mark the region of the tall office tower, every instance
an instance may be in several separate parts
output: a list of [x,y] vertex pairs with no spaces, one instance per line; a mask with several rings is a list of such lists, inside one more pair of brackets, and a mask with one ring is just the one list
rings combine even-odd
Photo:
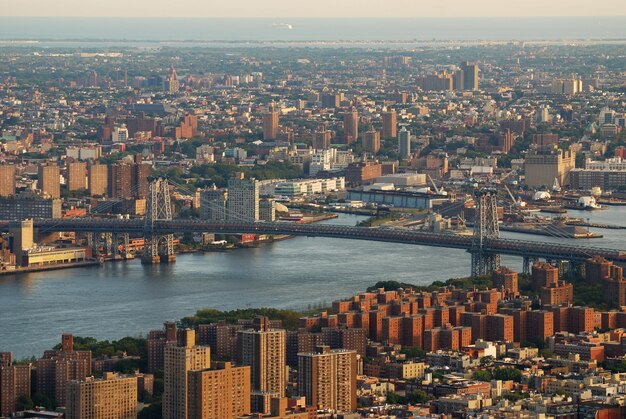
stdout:
[[42,194],[46,195],[53,199],[60,198],[60,170],[57,164],[51,163],[47,163],[39,166],[38,169],[38,182],[37,186],[39,190],[41,190]]
[[136,163],[132,166],[133,186],[132,186],[134,194],[132,194],[138,198],[146,198],[148,195],[149,187],[149,183],[148,179],[152,172],[152,168],[151,164],[141,162],[140,156],[136,156]]
[[259,183],[255,178],[245,179],[244,173],[238,171],[228,182],[227,220],[232,221],[242,221],[253,222],[259,220]]
[[380,133],[372,128],[363,135],[363,151],[368,152],[373,154],[377,154],[380,149]]
[[238,331],[237,340],[239,361],[239,365],[246,365],[251,367],[251,382],[253,391],[275,393],[276,397],[284,397],[287,380],[286,371],[286,335],[285,330],[271,328],[268,317],[258,317],[254,319],[253,329]]
[[9,231],[12,235],[13,239],[13,243],[12,250],[15,255],[17,265],[22,266],[24,256],[27,255],[27,252],[34,247],[34,224],[32,219],[26,220],[17,220],[9,222]]
[[68,381],[77,380],[82,380],[86,377],[91,375],[91,351],[75,351],[73,348],[73,336],[70,334],[62,334],[62,347],[61,351],[45,351],[43,357],[36,361],[36,392],[44,395],[53,400],[56,405],[61,406],[65,406],[66,402],[66,389]]
[[273,104],[269,106],[269,110],[262,114],[263,134],[263,139],[267,141],[268,140],[276,140],[278,136],[279,128],[279,115],[277,111],[276,112]]
[[411,133],[405,128],[407,127],[403,127],[400,131],[398,136],[398,140],[399,156],[402,161],[408,159],[411,154]]
[[172,322],[164,322],[164,330],[154,330],[150,331],[146,342],[147,350],[147,355],[148,371],[153,373],[163,369],[164,367],[164,359],[165,347],[169,344],[176,344],[178,332],[176,327],[176,323]]
[[470,91],[478,90],[479,86],[479,68],[477,63],[472,63],[468,61],[461,64],[461,69],[463,72],[463,86],[464,90],[472,90]]
[[0,167],[0,197],[9,197],[15,195],[16,182],[15,178],[16,174],[16,166],[6,164],[2,164]]
[[89,195],[94,196],[103,196],[107,195],[108,191],[108,166],[97,163],[93,163],[88,166],[88,189]]
[[13,364],[12,352],[0,352],[0,417],[10,417],[17,409],[17,405],[18,399],[23,396],[31,396],[31,364],[17,365]]
[[356,408],[356,394],[357,356],[356,351],[339,349],[332,350],[327,346],[321,346],[311,353],[298,353],[298,391],[301,396],[305,396],[307,404],[316,408],[334,410],[340,412],[353,412]]
[[322,94],[321,97],[321,104],[323,108],[337,108],[341,105],[342,95],[340,94],[328,93],[330,94]]
[[344,140],[345,144],[350,144],[358,139],[358,130],[359,116],[357,110],[352,110],[352,111],[344,113],[343,117],[344,121]]
[[182,331],[182,346],[169,344],[165,347],[164,366],[164,390],[162,400],[162,411],[164,419],[183,419],[192,418],[189,414],[188,387],[188,373],[191,371],[198,371],[206,369],[210,367],[210,348],[202,346],[195,346],[195,331],[190,329]]
[[177,93],[180,88],[180,83],[178,80],[177,74],[173,64],[170,67],[167,79],[165,81],[164,86],[164,90],[169,93]]
[[68,189],[72,191],[86,190],[86,162],[72,162],[67,165],[68,178],[67,181]]
[[330,148],[331,142],[331,133],[323,128],[321,130],[314,133],[313,136],[313,148],[317,150],[326,150]]
[[137,376],[124,377],[112,372],[105,372],[103,379],[94,379],[94,377],[88,377],[83,380],[70,381],[67,386],[67,401],[65,419],[100,419],[104,418],[137,419],[138,391]]
[[217,189],[215,185],[212,186],[200,192],[200,218],[213,221],[225,221],[227,218],[227,213],[228,191],[224,189]]
[[386,112],[383,112],[382,117],[382,136],[384,139],[395,138],[397,137],[397,115],[394,109]]
[[465,90],[464,89],[464,71],[462,70],[457,70],[453,75],[453,89],[459,91]]
[[236,419],[251,412],[251,375],[249,366],[233,367],[230,362],[214,363],[210,370],[192,371],[188,373],[188,418],[201,419]]
[[132,166],[130,164],[120,162],[109,165],[108,176],[108,195],[112,198],[130,198],[134,195],[133,186]]

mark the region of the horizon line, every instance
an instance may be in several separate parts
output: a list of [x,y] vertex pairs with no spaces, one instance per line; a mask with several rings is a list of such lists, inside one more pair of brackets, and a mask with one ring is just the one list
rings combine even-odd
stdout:
[[400,19],[404,20],[413,19],[500,19],[504,18],[509,19],[563,18],[565,19],[576,18],[625,18],[626,14],[620,15],[535,15],[515,16],[509,15],[487,16],[402,16],[353,16],[349,17],[343,16],[269,16],[265,17],[251,16],[130,16],[126,15],[122,16],[109,15],[105,16],[85,15],[4,15],[0,14],[0,18],[39,18],[62,19],[72,18],[123,19],[142,19],[146,20],[153,19],[248,19],[253,20],[276,19],[344,19],[348,20],[371,19],[389,20],[394,19]]

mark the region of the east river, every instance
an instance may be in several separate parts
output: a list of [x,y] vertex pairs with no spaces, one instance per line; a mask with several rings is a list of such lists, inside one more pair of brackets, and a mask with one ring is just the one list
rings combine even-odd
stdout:
[[[143,266],[139,260],[106,264],[101,267],[80,268],[0,277],[0,351],[12,351],[16,357],[37,356],[60,341],[60,334],[65,332],[102,339],[116,339],[126,336],[145,336],[149,330],[161,327],[163,321],[180,319],[202,308],[230,309],[252,307],[304,308],[354,294],[381,280],[394,280],[416,284],[427,284],[433,281],[469,275],[470,255],[460,250],[349,240],[299,237],[254,248],[215,253],[179,255],[176,263],[171,265]],[[591,212],[568,211],[571,216],[589,218],[594,222],[626,225],[626,207],[613,207],[608,210]],[[576,244],[626,249],[626,230],[593,230],[605,235],[603,239],[576,240]],[[507,233],[502,236],[528,240],[574,242],[574,240],[519,234]],[[361,217],[344,215],[327,222],[354,225]],[[504,264],[520,271],[522,261],[518,258],[502,258]]]

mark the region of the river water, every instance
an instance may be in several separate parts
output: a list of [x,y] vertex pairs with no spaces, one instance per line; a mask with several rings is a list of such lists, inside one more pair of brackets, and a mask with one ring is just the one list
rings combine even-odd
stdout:
[[[427,284],[433,281],[469,275],[470,255],[460,250],[349,240],[301,237],[248,249],[217,253],[179,255],[174,265],[142,266],[138,260],[108,264],[104,266],[72,269],[0,277],[0,351],[12,351],[16,357],[36,355],[58,343],[62,332],[105,339],[144,335],[151,329],[160,328],[163,321],[177,320],[202,308],[230,309],[252,307],[306,308],[310,305],[328,303],[363,290],[381,280],[395,280],[417,284]],[[570,211],[571,215],[589,217],[594,221],[626,225],[626,207],[614,207],[607,211],[585,212]],[[596,230],[606,235],[603,239],[581,240],[576,243],[605,247],[625,248],[626,230]],[[545,241],[573,241],[555,238],[507,233],[505,237]],[[353,225],[362,217],[342,215],[337,219],[326,222]],[[521,260],[517,258],[503,258],[503,263],[517,270],[521,269]]]

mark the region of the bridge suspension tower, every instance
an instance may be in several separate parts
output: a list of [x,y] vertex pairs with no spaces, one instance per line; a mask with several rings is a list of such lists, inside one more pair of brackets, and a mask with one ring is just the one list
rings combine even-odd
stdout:
[[500,267],[500,255],[486,251],[486,247],[490,240],[499,238],[499,232],[497,208],[497,191],[494,189],[483,189],[475,192],[476,208],[476,213],[474,223],[472,245],[470,250],[471,256],[471,275],[475,277],[489,274]]
[[146,211],[144,227],[144,253],[142,259],[142,264],[170,263],[174,262],[176,258],[173,248],[173,234],[159,234],[155,232],[155,222],[172,220],[172,212],[168,180],[163,177],[151,177],[149,180],[149,190],[146,205]]

